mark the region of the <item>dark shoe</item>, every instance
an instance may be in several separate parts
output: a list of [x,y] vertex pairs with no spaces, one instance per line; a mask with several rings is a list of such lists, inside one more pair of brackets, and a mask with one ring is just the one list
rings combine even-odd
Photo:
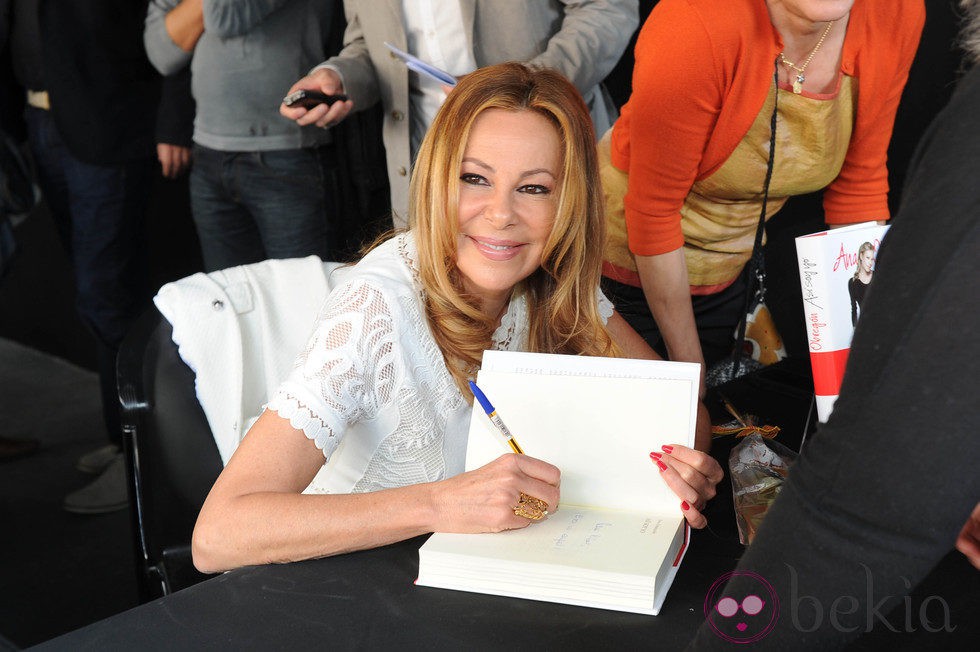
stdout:
[[116,458],[120,452],[119,447],[114,444],[110,444],[85,454],[78,458],[75,465],[78,470],[86,473],[95,474],[101,474]]
[[39,442],[36,440],[23,439],[0,437],[0,461],[4,461],[11,460],[28,455],[36,451],[39,447]]
[[106,467],[102,474],[90,484],[70,494],[65,498],[63,506],[66,511],[81,514],[100,514],[114,512],[125,508],[128,504],[128,491],[124,458],[120,452]]

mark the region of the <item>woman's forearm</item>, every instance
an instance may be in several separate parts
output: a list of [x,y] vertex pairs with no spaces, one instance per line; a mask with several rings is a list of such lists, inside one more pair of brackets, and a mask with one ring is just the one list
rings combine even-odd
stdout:
[[203,6],[203,0],[183,0],[177,6],[166,15],[164,22],[167,33],[176,45],[187,53],[193,51],[197,42],[204,31]]
[[192,546],[194,565],[203,572],[216,572],[248,565],[290,562],[377,547],[433,531],[434,525],[430,483],[382,491],[357,494],[319,495],[265,492],[235,496],[214,505],[205,505],[194,531]]
[[304,434],[274,412],[266,410],[249,431],[211,489],[198,518],[191,542],[194,565],[203,572],[215,572],[247,565],[288,562],[377,547],[429,532],[487,532],[526,527],[530,522],[513,511],[522,491],[557,506],[559,499],[560,471],[550,464],[526,455],[506,454],[483,467],[442,480],[365,493],[349,494],[301,494],[324,464],[324,456]]
[[319,557],[382,545],[431,531],[436,524],[433,517],[432,485],[420,485],[371,493],[322,495],[300,493],[307,487],[324,463],[323,454],[307,437],[275,412],[266,410],[244,438],[213,486],[200,512],[192,537],[192,552],[195,566],[205,572],[215,572],[246,565],[291,561]]
[[[646,300],[666,345],[670,360],[695,362],[704,365],[704,360],[694,318],[685,260],[682,248],[667,253],[651,256],[636,256],[637,267]],[[702,371],[702,398],[704,384]]]

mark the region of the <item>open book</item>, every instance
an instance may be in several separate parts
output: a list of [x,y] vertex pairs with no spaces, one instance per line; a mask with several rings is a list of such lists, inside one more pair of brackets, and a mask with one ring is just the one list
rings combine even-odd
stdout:
[[[419,585],[454,589],[657,615],[686,550],[688,531],[678,498],[669,490],[648,454],[669,443],[694,444],[700,365],[688,363],[487,351],[477,381],[526,453],[554,464],[562,470],[560,506],[545,519],[522,529],[490,534],[435,534],[420,548]],[[467,470],[478,468],[509,451],[508,445],[476,403],[471,418],[466,461]]]
[[827,422],[840,390],[856,322],[860,316],[861,303],[871,283],[878,249],[889,227],[870,222],[818,232],[796,238],[796,242],[803,301],[818,418],[820,422]]

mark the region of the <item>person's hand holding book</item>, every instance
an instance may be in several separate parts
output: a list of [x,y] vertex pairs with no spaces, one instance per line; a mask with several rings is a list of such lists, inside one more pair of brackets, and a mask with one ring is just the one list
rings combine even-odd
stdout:
[[724,472],[716,460],[706,453],[685,446],[675,445],[662,446],[662,451],[655,451],[650,453],[667,485],[681,500],[681,507],[687,522],[694,528],[699,529],[707,526],[707,518],[701,513],[708,501],[716,495],[716,486],[724,476]]

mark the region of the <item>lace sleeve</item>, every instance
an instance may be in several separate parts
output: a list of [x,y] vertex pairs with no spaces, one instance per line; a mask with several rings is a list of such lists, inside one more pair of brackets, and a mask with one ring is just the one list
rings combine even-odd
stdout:
[[606,324],[611,317],[614,311],[614,307],[612,303],[604,294],[601,289],[597,289],[597,299],[599,312],[604,324]]
[[294,428],[301,430],[320,448],[328,460],[339,444],[348,425],[375,415],[381,406],[390,402],[395,394],[399,366],[394,359],[399,345],[395,337],[396,329],[392,308],[398,302],[389,300],[380,288],[362,279],[337,288],[328,296],[316,328],[305,350],[300,354],[288,379],[279,388],[266,407],[289,421]]

